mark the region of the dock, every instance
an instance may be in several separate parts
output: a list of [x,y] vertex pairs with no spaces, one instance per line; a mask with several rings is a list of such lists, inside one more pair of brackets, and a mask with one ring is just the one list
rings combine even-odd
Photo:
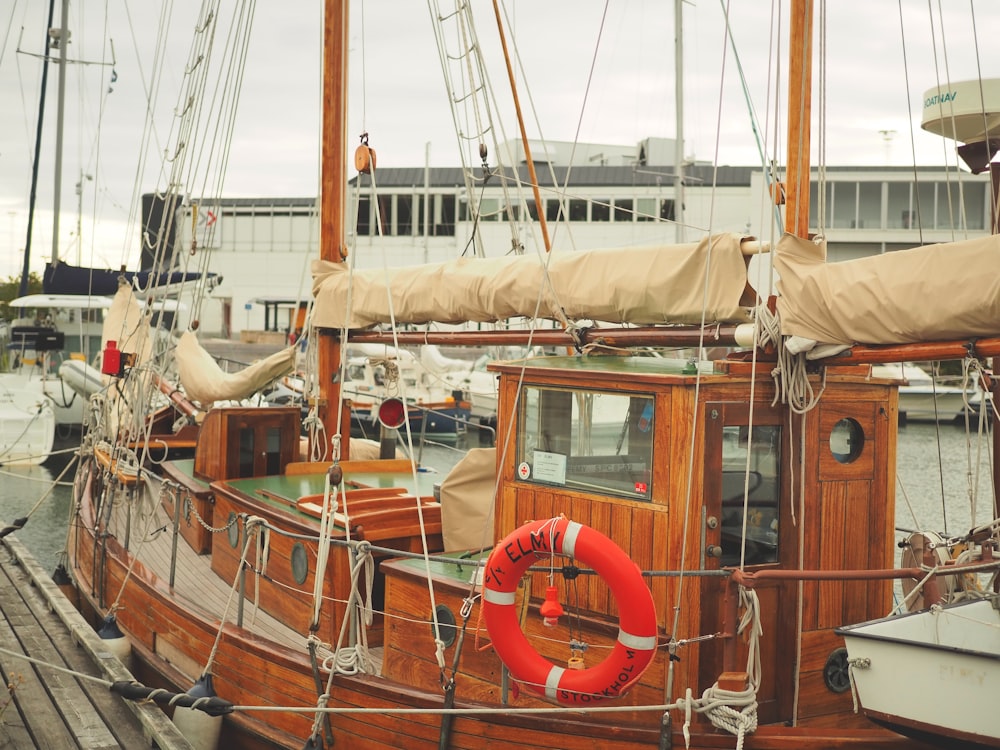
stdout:
[[191,746],[156,704],[127,701],[109,690],[109,683],[134,678],[118,659],[102,647],[102,641],[53,581],[15,536],[0,539],[0,670],[5,688],[0,691],[0,748],[36,748],[96,750],[107,748],[158,748],[162,750],[191,750]]

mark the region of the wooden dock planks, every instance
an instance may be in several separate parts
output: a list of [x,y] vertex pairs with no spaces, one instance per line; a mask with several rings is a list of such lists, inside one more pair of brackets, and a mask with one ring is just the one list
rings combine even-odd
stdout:
[[[125,701],[108,689],[107,682],[133,679],[121,663],[103,648],[100,639],[15,537],[5,537],[0,552],[0,649],[26,655],[45,664],[38,664],[0,652],[0,747],[102,750],[106,748],[128,748],[157,747],[163,750],[189,750],[190,746],[169,719],[155,705],[140,705]],[[97,677],[100,681],[76,677],[76,673]],[[46,665],[69,669],[73,674]]]

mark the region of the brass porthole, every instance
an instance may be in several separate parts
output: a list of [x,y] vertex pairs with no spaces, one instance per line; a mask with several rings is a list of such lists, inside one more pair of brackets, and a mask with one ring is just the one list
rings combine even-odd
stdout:
[[[450,646],[454,643],[456,636],[456,620],[454,615],[446,605],[440,604],[435,607],[436,618],[440,634],[440,638],[446,648]],[[431,624],[432,637],[436,637],[433,621]]]
[[306,550],[304,546],[301,542],[297,542],[293,545],[290,557],[291,567],[293,578],[297,584],[301,585],[305,583],[308,576],[308,558]]

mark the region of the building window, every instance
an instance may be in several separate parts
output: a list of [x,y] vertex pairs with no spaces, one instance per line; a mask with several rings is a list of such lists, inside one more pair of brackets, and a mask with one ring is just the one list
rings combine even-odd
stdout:
[[581,221],[587,221],[588,217],[587,206],[588,201],[581,199],[571,199],[569,202],[569,220],[578,222]]
[[853,182],[838,182],[829,184],[832,197],[832,214],[828,217],[830,228],[854,228],[857,223],[858,184]]
[[548,222],[554,223],[565,217],[565,212],[560,210],[562,205],[561,200],[551,199],[546,202],[545,207],[545,215]]
[[379,195],[377,201],[379,213],[378,218],[379,222],[378,235],[387,236],[392,233],[393,219],[392,207],[393,203],[391,195]]
[[908,182],[888,182],[887,187],[886,229],[910,229],[915,227],[915,214],[912,208],[910,199],[911,187]]
[[591,204],[591,221],[596,222],[606,222],[610,221],[611,213],[610,198],[595,199]]
[[638,198],[636,201],[636,221],[643,222],[656,221],[658,212],[657,209],[657,202],[655,198]]
[[882,193],[883,183],[879,182],[859,183],[858,219],[855,228],[864,229],[881,229]]
[[434,211],[434,229],[433,234],[436,236],[455,236],[455,224],[456,200],[454,195],[446,194],[435,196]]
[[494,198],[483,198],[480,202],[479,208],[480,212],[480,221],[500,221],[503,213],[501,209],[501,200]]
[[412,236],[414,229],[414,213],[415,205],[414,196],[405,194],[399,194],[395,196],[396,198],[396,226],[394,234],[401,236]]
[[660,202],[660,219],[664,221],[675,221],[675,207],[674,200],[670,199],[662,199]]
[[633,201],[630,199],[616,199],[614,205],[614,222],[631,222],[633,214]]
[[371,206],[370,196],[363,195],[358,198],[358,204],[356,224],[356,234],[359,236],[367,236],[371,234],[371,227],[372,227],[370,214]]

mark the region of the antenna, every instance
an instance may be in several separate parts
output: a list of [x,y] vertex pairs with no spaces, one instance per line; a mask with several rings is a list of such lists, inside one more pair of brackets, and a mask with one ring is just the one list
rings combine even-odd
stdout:
[[892,143],[897,134],[897,131],[892,129],[884,129],[879,131],[885,145],[885,162],[888,166],[891,162],[891,157],[890,159]]

